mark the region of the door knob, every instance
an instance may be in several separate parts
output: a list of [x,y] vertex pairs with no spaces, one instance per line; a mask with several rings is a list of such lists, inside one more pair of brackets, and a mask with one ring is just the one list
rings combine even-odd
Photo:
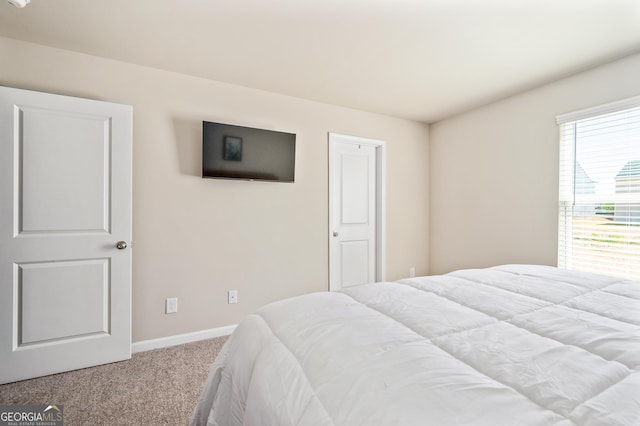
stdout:
[[333,233],[333,237],[338,237],[339,233],[335,231]]
[[126,249],[127,247],[127,243],[124,241],[118,241],[116,245],[116,248],[120,250]]

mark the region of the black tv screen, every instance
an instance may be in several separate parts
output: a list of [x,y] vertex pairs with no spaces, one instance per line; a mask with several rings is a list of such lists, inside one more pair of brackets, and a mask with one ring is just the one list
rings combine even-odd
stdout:
[[202,133],[203,141],[202,174],[203,178],[214,178],[290,182],[294,182],[295,170],[295,152],[296,134],[245,127],[213,122],[203,121],[203,128]]

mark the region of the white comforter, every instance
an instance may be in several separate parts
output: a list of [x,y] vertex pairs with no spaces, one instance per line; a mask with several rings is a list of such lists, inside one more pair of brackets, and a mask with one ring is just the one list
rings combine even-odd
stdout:
[[214,363],[193,416],[192,425],[439,425],[640,425],[640,283],[540,266],[510,265],[488,269],[460,271],[441,276],[413,278],[394,283],[378,283],[355,287],[341,292],[310,294],[267,305],[241,322]]

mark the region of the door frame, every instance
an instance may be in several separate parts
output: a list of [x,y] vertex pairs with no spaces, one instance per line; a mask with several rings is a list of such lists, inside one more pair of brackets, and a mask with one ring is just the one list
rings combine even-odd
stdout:
[[329,175],[328,206],[329,217],[328,248],[329,257],[328,262],[328,271],[329,291],[335,291],[340,289],[337,283],[331,281],[332,260],[332,234],[334,227],[332,211],[333,211],[334,197],[338,195],[333,193],[334,173],[336,166],[333,161],[333,155],[335,150],[335,146],[340,143],[350,143],[371,146],[375,148],[376,158],[376,169],[375,173],[376,177],[376,249],[376,272],[375,281],[385,281],[386,277],[386,142],[381,140],[330,132],[328,135]]

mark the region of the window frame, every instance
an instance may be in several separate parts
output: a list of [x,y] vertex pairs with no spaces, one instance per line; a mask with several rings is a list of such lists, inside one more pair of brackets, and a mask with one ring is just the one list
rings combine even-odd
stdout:
[[[559,174],[558,237],[558,267],[571,270],[585,270],[574,265],[574,233],[573,210],[576,204],[576,184],[575,180],[577,167],[576,152],[576,147],[579,142],[577,136],[577,126],[580,121],[634,109],[640,108],[640,95],[625,99],[556,116],[559,134]],[[622,273],[614,275],[630,279],[638,279],[639,272],[631,278]],[[610,271],[602,271],[601,274],[610,274]],[[611,199],[616,199],[615,194]]]

